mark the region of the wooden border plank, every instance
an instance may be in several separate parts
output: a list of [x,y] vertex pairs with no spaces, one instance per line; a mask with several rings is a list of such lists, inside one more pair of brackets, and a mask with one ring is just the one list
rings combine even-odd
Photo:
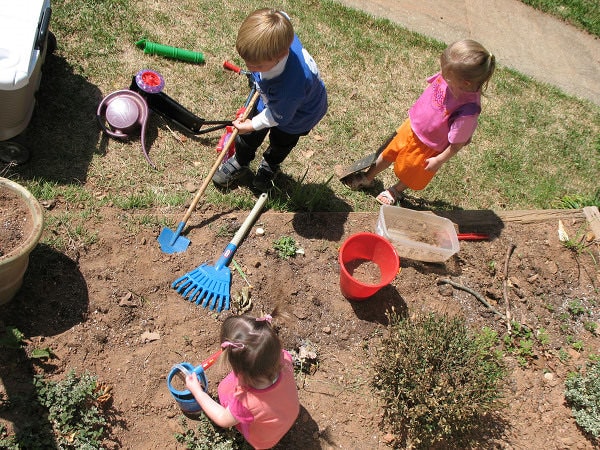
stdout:
[[600,240],[600,213],[598,207],[594,206],[589,207],[584,207],[583,212],[587,220],[591,230],[594,234],[596,241]]

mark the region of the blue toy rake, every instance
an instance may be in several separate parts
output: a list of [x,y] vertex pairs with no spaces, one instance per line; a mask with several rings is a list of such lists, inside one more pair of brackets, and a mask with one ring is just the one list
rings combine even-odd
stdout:
[[230,302],[231,271],[228,266],[241,242],[261,211],[269,195],[263,192],[259,197],[250,213],[227,246],[213,267],[205,263],[174,281],[171,286],[186,299],[211,310],[215,309],[219,312],[230,309]]

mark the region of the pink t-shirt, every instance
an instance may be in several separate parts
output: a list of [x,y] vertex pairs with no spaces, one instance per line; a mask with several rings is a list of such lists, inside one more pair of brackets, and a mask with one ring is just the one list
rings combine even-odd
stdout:
[[297,418],[300,409],[291,356],[287,351],[282,350],[282,369],[275,383],[267,388],[263,389],[257,389],[240,385],[236,376],[233,372],[229,373],[218,386],[219,400],[222,406],[227,407],[239,423],[236,427],[244,436],[247,441],[256,449],[267,449],[273,447],[289,430]]
[[409,111],[412,130],[425,145],[439,152],[443,151],[451,144],[465,144],[469,142],[477,126],[477,121],[480,111],[480,92],[463,92],[459,98],[454,97],[450,91],[446,82],[439,72],[426,80],[429,84],[422,94]]

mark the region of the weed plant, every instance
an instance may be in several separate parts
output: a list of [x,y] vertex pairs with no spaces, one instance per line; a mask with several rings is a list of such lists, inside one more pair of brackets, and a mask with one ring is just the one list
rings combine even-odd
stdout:
[[581,195],[566,195],[557,200],[555,204],[557,208],[570,209],[581,209],[587,206],[595,206],[600,207],[600,189],[598,189],[593,196],[585,197]]
[[88,448],[102,448],[102,440],[106,430],[107,421],[102,410],[96,402],[98,395],[96,378],[87,372],[80,375],[71,370],[65,379],[57,382],[44,380],[40,374],[34,378],[34,384],[36,388],[39,403],[48,409],[48,419],[53,426],[59,448],[71,448],[75,449]]
[[537,338],[540,343],[547,342],[547,337],[545,330],[535,336],[533,331],[526,327],[515,321],[511,321],[511,333],[504,335],[503,340],[504,347],[507,352],[515,356],[516,359],[520,366],[525,367],[534,355],[534,351],[533,351]]
[[[34,396],[16,397],[12,399],[0,399],[0,406],[4,403],[9,407],[26,408],[32,412],[30,420],[21,424],[16,435],[11,435],[5,426],[0,425],[0,448],[13,450],[26,449],[101,449],[103,440],[107,431],[108,422],[104,410],[100,407],[98,398],[101,394],[95,377],[88,373],[78,375],[72,370],[63,381],[45,381],[43,375],[35,375],[33,379]],[[43,408],[48,415],[34,413],[38,407]],[[44,416],[43,421],[38,418]]]
[[186,419],[182,416],[180,422],[185,430],[181,433],[176,433],[175,437],[178,442],[184,445],[187,450],[251,450],[252,448],[236,430],[216,427],[210,419],[203,413],[198,418],[198,425],[195,430],[190,428]]
[[502,382],[506,372],[501,355],[495,348],[498,343],[497,334],[488,328],[476,335],[468,329],[463,319],[433,314],[419,317],[413,320],[403,319],[393,311],[389,315],[389,336],[383,340],[382,351],[375,368],[374,389],[380,393],[384,403],[384,420],[401,444],[422,448],[429,448],[436,443],[462,440],[468,432],[475,430],[477,421],[482,416],[501,407]]
[[281,236],[280,238],[273,242],[273,246],[276,251],[278,256],[283,259],[288,259],[295,256],[298,249],[297,244],[294,238],[289,236]]
[[572,413],[578,425],[586,432],[593,436],[597,442],[600,437],[600,360],[592,363],[588,363],[586,367],[586,373],[580,372],[572,376],[565,381],[565,397],[569,403],[572,409]]

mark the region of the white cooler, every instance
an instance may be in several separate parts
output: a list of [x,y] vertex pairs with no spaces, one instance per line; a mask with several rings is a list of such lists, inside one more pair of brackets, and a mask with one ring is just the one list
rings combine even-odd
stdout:
[[0,0],[0,141],[9,139],[21,133],[28,125],[32,116],[35,104],[35,94],[39,87],[41,79],[41,67],[44,61],[49,33],[48,29],[51,15],[50,0]]

